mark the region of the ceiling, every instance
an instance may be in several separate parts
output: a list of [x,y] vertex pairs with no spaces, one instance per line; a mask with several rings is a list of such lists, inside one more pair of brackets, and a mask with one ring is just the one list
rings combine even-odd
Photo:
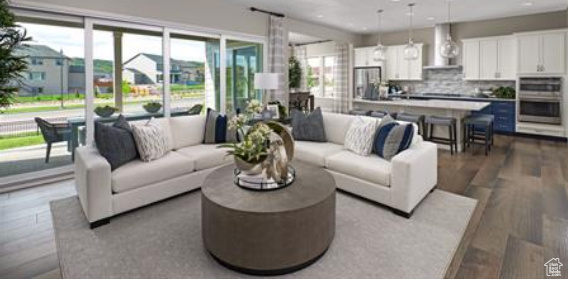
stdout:
[[302,34],[298,33],[290,32],[289,35],[289,42],[292,44],[305,44],[312,43],[324,40],[324,39],[312,36]]
[[[447,18],[446,0],[284,0],[231,0],[244,6],[253,7],[283,13],[288,17],[331,27],[359,34],[369,34],[377,31],[377,15],[376,11],[380,8],[384,10],[383,19],[383,31],[394,31],[406,29],[408,25],[408,3],[416,3],[414,21],[416,27],[426,27],[445,22]],[[568,0],[452,0],[452,22],[459,22],[483,20],[564,10],[568,8]]]

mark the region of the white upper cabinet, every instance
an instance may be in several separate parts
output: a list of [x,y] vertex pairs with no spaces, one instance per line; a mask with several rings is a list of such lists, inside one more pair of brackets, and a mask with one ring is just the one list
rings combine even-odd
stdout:
[[400,49],[395,46],[390,46],[392,47],[387,47],[386,68],[386,76],[388,80],[396,80],[400,79],[399,73],[397,72],[399,67],[398,65],[399,61],[398,57],[398,50]]
[[565,32],[552,32],[548,33],[543,33],[523,35],[518,35],[518,74],[543,75],[561,75],[565,74],[566,58],[566,37]]
[[497,37],[470,39],[464,40],[463,47],[464,79],[469,80],[515,80],[516,76],[515,41],[514,37],[506,36],[508,37]]
[[387,47],[387,56],[386,71],[388,80],[396,80],[400,81],[409,80],[422,80],[422,74],[424,63],[423,48],[423,44],[416,44],[419,50],[419,55],[418,59],[410,61],[404,59],[404,45],[396,46],[391,46]]
[[364,48],[356,48],[354,51],[354,66],[357,67],[368,67],[381,66],[381,63],[374,60],[374,51],[375,47],[366,47]]

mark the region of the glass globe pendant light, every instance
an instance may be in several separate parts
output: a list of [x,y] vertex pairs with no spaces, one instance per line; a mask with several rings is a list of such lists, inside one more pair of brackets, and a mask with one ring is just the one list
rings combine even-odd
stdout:
[[[441,55],[443,58],[450,59],[456,58],[459,54],[460,50],[458,44],[454,41],[453,41],[450,33],[449,31],[446,40],[442,43],[440,47]],[[448,18],[448,24],[452,23],[451,22],[451,1],[453,0],[447,0]]]
[[373,59],[378,62],[382,62],[386,61],[386,47],[382,44],[381,40],[382,22],[382,17],[383,10],[378,10],[378,28],[379,30],[377,47],[374,49],[373,54]]
[[405,47],[403,51],[403,56],[405,60],[417,60],[419,56],[419,51],[418,47],[414,44],[413,38],[413,18],[414,14],[413,12],[413,8],[415,5],[415,3],[408,4],[409,8],[409,42]]

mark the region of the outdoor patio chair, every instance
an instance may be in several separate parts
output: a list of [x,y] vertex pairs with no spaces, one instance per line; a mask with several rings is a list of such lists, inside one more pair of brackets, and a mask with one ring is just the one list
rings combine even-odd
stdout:
[[38,126],[47,145],[47,149],[46,154],[45,163],[49,163],[50,155],[53,142],[54,143],[69,141],[71,133],[70,126],[65,123],[51,123],[41,118],[37,117],[36,116],[35,120]]
[[201,104],[197,104],[195,105],[189,109],[188,114],[189,115],[199,115],[201,112],[203,108],[203,105]]

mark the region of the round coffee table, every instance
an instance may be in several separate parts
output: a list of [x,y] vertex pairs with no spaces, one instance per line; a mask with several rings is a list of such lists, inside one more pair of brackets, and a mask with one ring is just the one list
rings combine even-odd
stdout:
[[323,169],[299,163],[294,163],[297,178],[294,183],[283,189],[263,192],[247,190],[234,185],[234,165],[228,165],[220,168],[212,173],[206,178],[202,187],[202,234],[205,247],[218,262],[231,269],[254,275],[277,275],[289,273],[303,268],[313,263],[323,256],[334,238],[335,230],[335,182],[332,176]]

